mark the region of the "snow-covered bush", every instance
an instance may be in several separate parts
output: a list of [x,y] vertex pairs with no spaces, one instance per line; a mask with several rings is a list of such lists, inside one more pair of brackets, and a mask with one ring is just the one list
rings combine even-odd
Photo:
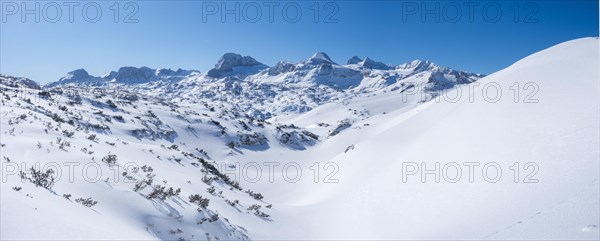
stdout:
[[250,196],[257,200],[262,200],[264,198],[262,194],[253,192],[253,191],[248,189],[248,190],[245,192],[249,194],[249,196]]
[[155,185],[152,190],[146,197],[149,199],[159,199],[165,201],[167,198],[179,195],[181,191],[180,188],[174,189],[170,186],[168,189],[164,186],[159,185]]
[[87,207],[91,207],[97,204],[98,202],[99,201],[95,201],[90,197],[85,199],[83,198],[78,198],[75,200],[76,202],[81,204]]
[[88,140],[95,141],[97,140],[97,138],[95,134],[90,134],[87,138]]
[[246,146],[261,145],[267,143],[267,139],[264,135],[255,132],[251,134],[241,133],[236,134],[238,135],[239,142],[242,146]]
[[42,170],[37,170],[33,167],[32,167],[28,170],[30,171],[29,175],[21,170],[20,175],[21,179],[29,181],[37,186],[49,189],[55,184],[55,180],[53,176],[55,172],[53,169],[49,169],[44,172],[40,171]]
[[111,167],[115,165],[116,165],[117,160],[117,156],[113,154],[110,154],[102,158],[102,161],[107,164],[107,165]]
[[189,196],[189,202],[197,204],[200,208],[205,209],[208,207],[210,201],[208,198],[204,198],[200,195],[198,194],[194,194]]

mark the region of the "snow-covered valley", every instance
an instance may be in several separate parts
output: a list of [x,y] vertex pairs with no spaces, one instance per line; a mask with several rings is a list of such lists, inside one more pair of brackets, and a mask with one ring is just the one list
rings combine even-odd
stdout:
[[531,55],[488,76],[451,69],[421,59],[395,66],[353,56],[346,64],[335,63],[321,51],[299,63],[280,62],[271,68],[248,56],[225,54],[209,72],[126,67],[95,77],[83,69],[72,71],[56,82],[43,86],[25,78],[0,75],[2,182],[0,187],[1,239],[16,240],[54,239],[59,240],[181,240],[466,239],[600,239],[600,87],[599,38],[586,38],[569,41]]

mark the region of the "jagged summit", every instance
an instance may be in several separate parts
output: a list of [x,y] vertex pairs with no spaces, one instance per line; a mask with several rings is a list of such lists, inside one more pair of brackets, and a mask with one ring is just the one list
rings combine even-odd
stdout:
[[398,67],[398,68],[403,69],[413,69],[417,71],[433,70],[434,69],[439,68],[441,67],[432,62],[428,60],[421,60],[417,59],[407,63],[403,64],[399,66]]
[[306,62],[306,63],[315,65],[324,64],[335,64],[327,54],[323,52],[317,52],[311,56]]
[[141,68],[127,66],[129,67],[121,67],[116,73],[116,75],[113,71],[110,76],[114,78],[108,80],[120,83],[143,83],[153,81],[155,81],[159,79],[156,74],[156,70],[146,67],[139,67]]
[[226,73],[233,72],[235,67],[251,67],[264,68],[269,67],[249,56],[243,56],[239,54],[233,53],[226,53],[220,58],[218,62],[213,69],[208,71],[207,75],[214,78],[219,78],[226,74]]
[[84,69],[77,69],[73,71],[67,73],[67,76],[63,77],[63,78],[67,77],[76,78],[82,79],[80,78],[87,78],[91,77],[88,72]]
[[354,56],[350,58],[347,62],[348,65],[353,64],[357,64],[363,60],[361,59],[357,56]]
[[355,64],[361,66],[365,68],[373,69],[386,70],[391,70],[395,68],[394,66],[390,65],[370,59],[369,57],[365,57],[364,59],[360,59],[358,56],[354,56],[346,62],[350,65],[351,64]]
[[90,75],[85,69],[79,69],[69,72],[63,77],[56,82],[50,83],[46,86],[51,87],[64,84],[104,85],[102,84],[113,83],[136,84],[146,83],[156,81],[168,81],[173,82],[181,80],[191,75],[199,73],[199,71],[193,70],[185,70],[179,69],[175,71],[170,69],[158,69],[158,70],[147,67],[135,67],[127,66],[119,68],[117,71],[111,71],[99,77]]
[[259,65],[263,64],[253,58],[249,56],[243,56],[239,54],[233,53],[227,53],[222,56],[217,64],[216,63],[215,69],[217,69],[223,71],[227,71],[232,70],[233,67],[246,67]]
[[98,84],[104,81],[103,79],[98,77],[92,76],[84,69],[77,69],[67,73],[64,77],[60,78],[57,82],[54,82],[47,85],[50,86],[55,86],[61,84],[70,84],[74,83],[83,84]]
[[278,62],[276,65],[270,68],[269,67],[268,74],[272,76],[273,76],[293,71],[296,69],[296,65],[291,63],[285,62]]
[[156,70],[156,75],[159,76],[187,76],[195,73],[199,73],[199,71],[191,70],[186,70],[179,68],[176,70],[168,69],[162,68],[164,69],[160,69]]

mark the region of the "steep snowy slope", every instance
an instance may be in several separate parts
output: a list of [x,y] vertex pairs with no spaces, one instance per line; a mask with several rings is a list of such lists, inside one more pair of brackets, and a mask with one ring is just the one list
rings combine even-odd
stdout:
[[[349,129],[336,136],[341,143],[333,148],[340,154],[326,161],[339,164],[338,183],[326,185],[313,185],[307,183],[291,197],[289,215],[296,217],[298,226],[285,226],[285,237],[303,238],[370,239],[500,239],[599,239],[599,131],[600,115],[599,96],[600,86],[598,38],[585,38],[564,43],[532,55],[507,68],[478,81],[479,86],[464,86],[447,93],[447,100],[432,101],[409,110],[402,110],[388,113],[387,117],[367,127]],[[340,106],[325,106],[295,120],[307,126],[324,120],[318,117],[337,110]],[[436,163],[440,163],[437,183],[434,174],[425,174],[425,182],[421,180],[424,169],[436,170]],[[488,86],[495,86],[503,91],[496,101],[495,88]],[[447,101],[460,92],[462,96],[459,101]],[[474,88],[473,101],[469,99],[469,88]],[[350,143],[354,146],[347,153],[343,151]],[[391,101],[374,105],[392,105]],[[516,88],[520,92],[517,97],[512,91]],[[487,95],[480,92],[489,87]],[[473,173],[469,173],[469,165],[473,166]],[[463,171],[457,177],[457,169]]]

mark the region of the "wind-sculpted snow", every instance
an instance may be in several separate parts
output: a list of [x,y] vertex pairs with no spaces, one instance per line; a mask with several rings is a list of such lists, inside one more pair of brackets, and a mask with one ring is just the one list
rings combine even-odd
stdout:
[[[322,134],[333,126],[336,130],[324,142],[328,149],[337,149],[337,154],[327,160],[337,164],[339,182],[334,185],[312,185],[294,202],[305,205],[301,229],[306,235],[300,234],[293,237],[305,239],[462,239],[533,239],[596,240],[600,237],[599,222],[600,112],[599,38],[584,38],[563,43],[529,56],[507,68],[499,71],[472,84],[442,92],[435,99],[408,109],[397,109],[389,106],[401,100],[385,94],[348,100],[345,105],[327,104],[299,117],[286,120],[300,126],[310,126],[309,131]],[[369,110],[365,117],[354,116],[348,120],[343,120],[344,113],[357,113],[363,108]],[[406,68],[423,68],[422,62]]]

